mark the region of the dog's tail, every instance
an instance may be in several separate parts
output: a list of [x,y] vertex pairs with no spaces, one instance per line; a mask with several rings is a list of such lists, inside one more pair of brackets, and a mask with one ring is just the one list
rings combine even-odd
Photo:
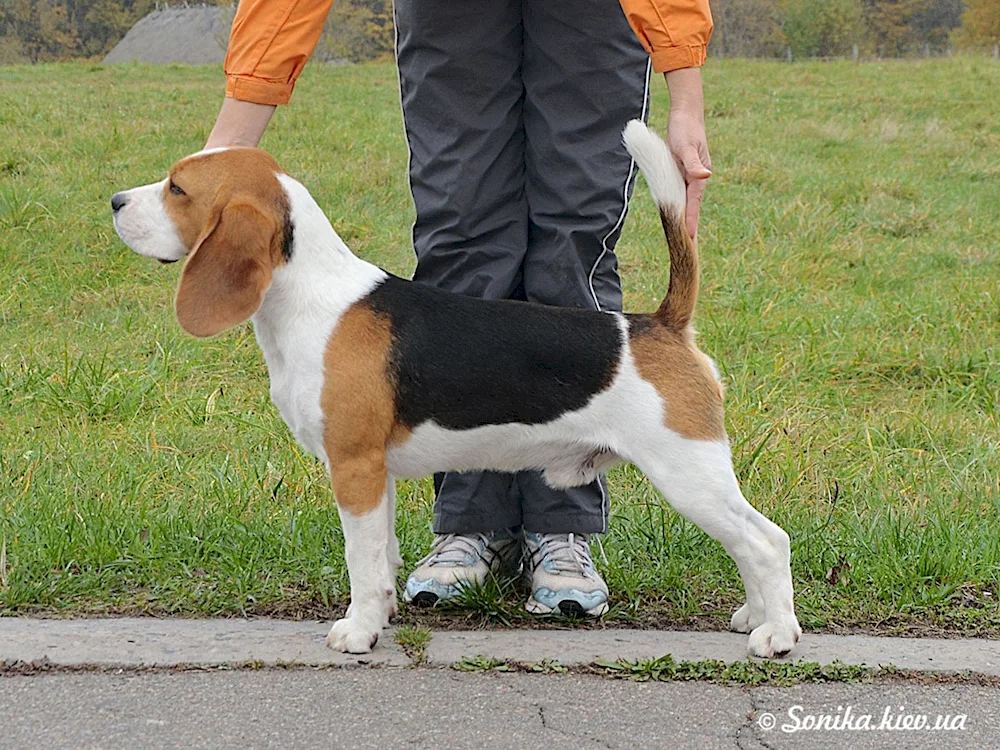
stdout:
[[691,322],[698,294],[699,278],[697,250],[685,227],[686,187],[676,161],[664,141],[639,120],[631,120],[626,127],[623,134],[624,145],[643,173],[658,207],[669,250],[670,262],[670,277],[667,295],[653,316],[667,328],[680,332],[686,330]]

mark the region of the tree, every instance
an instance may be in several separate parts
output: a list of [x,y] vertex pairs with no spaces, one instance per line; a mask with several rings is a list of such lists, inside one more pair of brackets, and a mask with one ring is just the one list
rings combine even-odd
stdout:
[[57,60],[73,54],[79,46],[79,38],[69,21],[66,6],[54,0],[4,0],[0,10],[0,38],[15,37],[20,43],[19,53],[32,62]]
[[923,8],[918,8],[911,18],[910,23],[922,43],[928,45],[933,49],[939,50],[947,48],[951,31],[960,25],[964,5],[963,0],[930,0],[925,3]]
[[394,36],[391,6],[388,0],[350,0],[335,3],[327,19],[322,37],[317,47],[315,55],[318,59],[339,59],[355,62],[375,59],[393,52]]
[[783,0],[781,7],[782,29],[795,57],[817,57],[838,56],[846,54],[851,50],[853,44],[858,43],[864,35],[863,10],[858,0]]
[[30,61],[23,47],[21,40],[13,32],[9,32],[0,37],[0,65],[7,65],[25,63]]
[[866,0],[865,17],[875,46],[880,55],[898,56],[916,52],[926,46],[936,49],[946,47],[950,31],[960,23],[962,4],[961,0]]
[[713,0],[711,8],[715,26],[711,41],[710,54],[722,57],[774,57],[782,53],[786,45],[786,40],[781,28],[777,0]]
[[153,8],[153,2],[149,0],[129,0],[125,3],[121,0],[90,0],[83,2],[77,0],[76,4],[83,15],[77,18],[77,25],[83,38],[83,53],[91,55],[102,55],[108,52],[128,31],[139,20]]
[[957,30],[954,37],[957,44],[964,48],[987,48],[1000,43],[1000,2],[996,0],[966,0],[966,9],[961,18],[962,23],[961,28]]

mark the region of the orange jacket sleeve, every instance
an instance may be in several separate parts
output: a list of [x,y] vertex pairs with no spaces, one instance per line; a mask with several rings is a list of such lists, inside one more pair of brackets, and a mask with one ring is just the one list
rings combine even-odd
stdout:
[[713,24],[708,0],[620,0],[623,11],[640,41],[650,54],[654,71],[658,73],[703,65],[706,59],[708,43],[713,29]]
[[295,82],[320,38],[326,17],[330,10],[333,0],[240,0],[232,28],[224,66],[227,80],[226,95],[236,99],[264,104],[287,104],[293,90]]

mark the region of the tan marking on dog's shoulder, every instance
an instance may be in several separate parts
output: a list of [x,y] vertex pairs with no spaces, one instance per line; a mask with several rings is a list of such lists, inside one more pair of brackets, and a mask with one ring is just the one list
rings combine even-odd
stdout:
[[381,501],[387,480],[385,457],[387,446],[406,442],[410,432],[395,421],[394,385],[390,380],[388,361],[391,344],[391,331],[388,319],[378,315],[362,300],[354,304],[342,315],[330,337],[324,357],[325,377],[321,397],[321,407],[325,417],[324,444],[329,462],[334,492],[339,507],[352,514],[361,515],[374,509]]
[[655,321],[640,319],[642,325],[630,326],[629,336],[631,352],[640,376],[652,384],[664,400],[665,408],[664,422],[667,427],[685,438],[716,441],[725,439],[722,386],[717,380],[707,357],[695,346],[690,330],[679,333],[670,331]]

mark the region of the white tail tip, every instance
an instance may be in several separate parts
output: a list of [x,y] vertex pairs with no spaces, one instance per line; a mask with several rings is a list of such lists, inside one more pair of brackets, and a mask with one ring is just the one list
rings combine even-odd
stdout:
[[683,210],[686,204],[686,189],[684,181],[675,159],[664,141],[640,120],[632,120],[626,126],[623,132],[623,141],[627,150],[639,166],[646,180],[655,201],[660,207],[670,207]]

